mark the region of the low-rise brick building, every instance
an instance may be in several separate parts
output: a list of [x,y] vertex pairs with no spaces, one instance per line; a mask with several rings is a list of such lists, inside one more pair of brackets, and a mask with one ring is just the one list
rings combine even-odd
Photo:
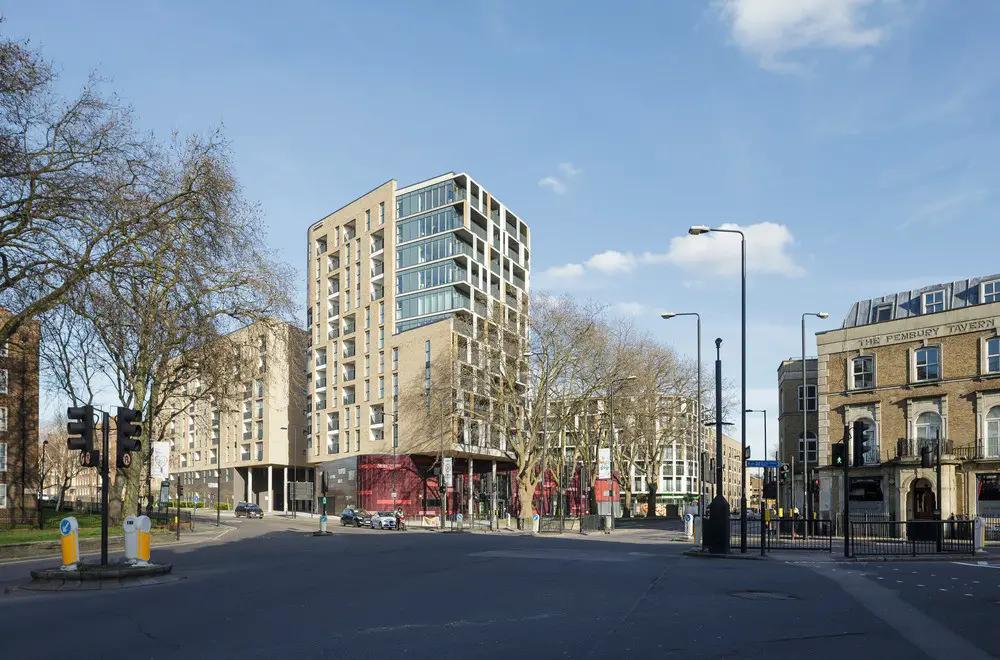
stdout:
[[[920,451],[922,446],[942,447],[941,516],[1000,515],[1000,274],[934,285],[855,303],[839,329],[818,334],[819,445],[820,465],[831,466],[831,444],[841,442],[845,427],[858,423],[865,446],[860,467],[851,468],[851,511],[879,512],[897,520],[930,519],[938,507],[935,469],[921,468]],[[830,514],[842,510],[843,477],[838,469],[827,467],[821,471],[820,513]],[[851,461],[853,444],[848,446],[847,457]]]
[[[39,482],[39,355],[40,323],[31,321],[21,327],[9,341],[0,345],[0,522],[33,522],[37,509],[37,486]],[[10,312],[0,307],[0,317],[10,317]]]

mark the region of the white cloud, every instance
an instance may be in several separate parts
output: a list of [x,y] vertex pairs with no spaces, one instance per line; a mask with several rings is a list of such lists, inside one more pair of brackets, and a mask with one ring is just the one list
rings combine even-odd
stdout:
[[544,271],[542,275],[547,278],[556,279],[568,279],[577,278],[583,276],[585,270],[583,265],[579,264],[572,263],[562,266],[552,267]]
[[616,305],[617,309],[623,313],[632,316],[640,316],[646,313],[649,309],[649,307],[641,303],[635,302],[621,302]]
[[[732,276],[740,273],[741,250],[739,237],[729,234],[712,232],[699,236],[686,235],[672,238],[667,251],[662,253],[646,252],[639,255],[629,252],[607,250],[596,254],[581,263],[572,263],[548,268],[540,273],[541,283],[565,285],[571,281],[576,285],[585,284],[586,275],[597,273],[605,276],[631,273],[639,267],[646,265],[669,264],[692,272],[698,276]],[[787,250],[794,243],[794,238],[786,226],[765,222],[741,227],[733,224],[721,224],[719,229],[740,229],[746,236],[748,273],[794,277],[804,275],[804,270],[796,264]],[[682,284],[687,288],[697,286],[698,282],[687,281]]]
[[624,253],[613,250],[609,250],[594,255],[586,261],[587,268],[610,274],[621,272],[629,272],[634,269],[636,262],[635,256],[630,253]]
[[[712,232],[698,236],[686,235],[672,238],[666,254],[646,253],[641,256],[641,260],[648,263],[669,263],[685,269],[708,275],[730,275],[739,274],[741,267],[741,247],[739,237],[731,234]],[[719,229],[741,229],[746,236],[747,254],[747,269],[749,273],[782,275],[795,278],[805,272],[796,264],[787,250],[795,241],[787,226],[768,222],[741,227],[733,224],[722,224]]]
[[561,176],[552,175],[548,175],[539,180],[538,185],[544,188],[549,188],[557,194],[562,195],[566,193],[568,189],[568,182],[584,171],[576,167],[571,162],[562,162],[557,165],[557,169],[561,172]]
[[722,19],[730,28],[733,39],[741,48],[756,55],[762,67],[777,70],[797,70],[797,64],[782,59],[782,55],[813,48],[859,49],[879,45],[886,37],[886,27],[873,25],[866,20],[865,11],[880,0],[717,0],[715,7]]
[[539,187],[545,188],[549,188],[554,192],[561,195],[565,193],[567,189],[565,184],[558,179],[552,176],[546,176],[538,181]]

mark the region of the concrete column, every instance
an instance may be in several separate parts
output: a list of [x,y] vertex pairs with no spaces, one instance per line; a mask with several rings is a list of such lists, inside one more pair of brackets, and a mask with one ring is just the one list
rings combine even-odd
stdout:
[[283,497],[283,509],[285,513],[289,513],[289,493],[290,491],[288,477],[288,467],[286,466],[283,470],[283,482],[284,486]]
[[252,503],[256,502],[254,495],[253,488],[252,467],[247,467],[247,502]]
[[468,515],[471,521],[474,512],[474,508],[473,493],[474,493],[473,480],[474,469],[473,468],[474,460],[470,457],[468,461]]
[[274,492],[273,489],[273,466],[267,466],[268,498],[267,507],[267,511],[271,514],[273,511]]

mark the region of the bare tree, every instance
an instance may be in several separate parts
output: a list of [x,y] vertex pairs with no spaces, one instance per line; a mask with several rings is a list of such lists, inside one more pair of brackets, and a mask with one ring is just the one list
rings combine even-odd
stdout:
[[43,440],[48,442],[42,448],[44,455],[44,461],[41,471],[41,490],[54,485],[57,489],[56,502],[56,511],[61,511],[64,504],[66,494],[72,485],[75,478],[84,468],[80,465],[78,452],[70,451],[67,445],[66,418],[61,414],[56,414],[42,431],[41,435]]

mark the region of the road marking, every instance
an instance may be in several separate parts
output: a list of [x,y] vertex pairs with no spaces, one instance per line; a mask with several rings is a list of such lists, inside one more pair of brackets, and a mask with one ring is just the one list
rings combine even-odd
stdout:
[[1000,566],[995,565],[991,565],[984,562],[977,563],[961,562],[953,562],[954,564],[959,565],[972,567],[979,568],[1000,569]]
[[944,592],[948,590],[944,588],[939,588],[939,591]]
[[917,584],[917,587],[923,588],[926,585],[921,584]]

